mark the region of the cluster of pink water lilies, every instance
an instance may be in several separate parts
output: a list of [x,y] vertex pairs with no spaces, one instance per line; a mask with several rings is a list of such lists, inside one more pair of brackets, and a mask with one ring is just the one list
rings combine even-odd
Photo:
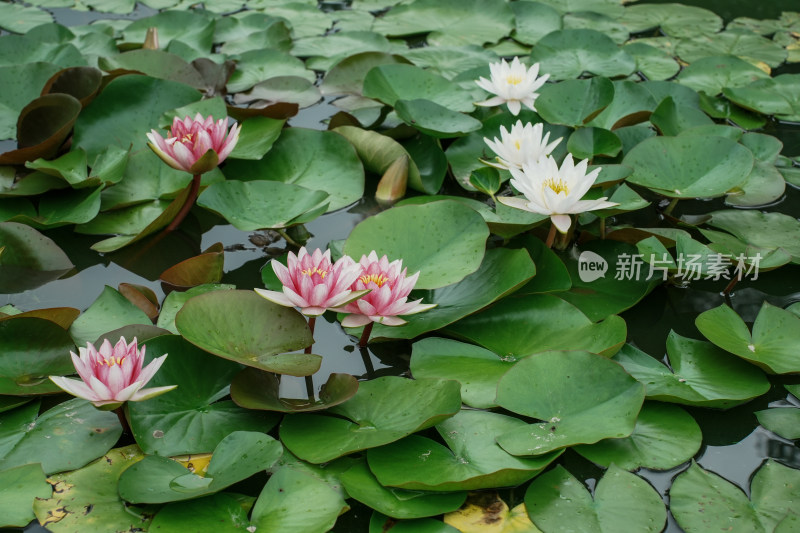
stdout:
[[344,327],[358,327],[377,322],[388,326],[398,326],[407,323],[398,315],[408,315],[426,311],[436,305],[422,304],[420,300],[408,301],[407,299],[419,276],[419,271],[409,277],[401,259],[389,261],[386,255],[379,258],[375,250],[361,257],[359,263],[345,255],[335,262],[331,261],[330,250],[323,251],[316,249],[311,255],[303,246],[296,255],[289,251],[286,266],[275,260],[271,261],[273,269],[283,285],[282,292],[254,289],[263,297],[280,305],[300,308],[300,312],[311,317],[320,315],[328,309],[349,314],[341,321]]

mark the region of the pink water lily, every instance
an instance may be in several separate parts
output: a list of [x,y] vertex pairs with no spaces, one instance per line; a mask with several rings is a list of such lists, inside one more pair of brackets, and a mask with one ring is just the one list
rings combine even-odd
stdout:
[[407,269],[403,268],[401,260],[389,261],[386,255],[378,259],[377,252],[373,251],[361,257],[360,264],[362,271],[351,288],[356,291],[369,290],[368,294],[344,307],[342,311],[350,314],[343,319],[342,325],[346,327],[357,327],[376,322],[391,326],[403,325],[407,322],[397,315],[408,315],[422,312],[435,307],[435,304],[421,304],[421,299],[408,302],[407,297],[418,279],[420,272],[407,277]]
[[163,363],[167,355],[156,358],[143,369],[145,346],[138,347],[136,337],[129,345],[122,336],[114,347],[107,338],[98,350],[89,342],[85,348],[79,348],[80,357],[71,351],[72,361],[81,380],[72,379],[59,376],[50,376],[51,380],[62,389],[73,395],[90,401],[97,407],[105,409],[114,409],[126,401],[138,401],[148,399],[174,389],[177,385],[144,389],[142,388],[155,374]]
[[236,145],[241,128],[239,124],[234,125],[228,133],[228,118],[220,119],[215,123],[212,116],[204,118],[199,112],[193,120],[187,116],[182,120],[178,117],[174,118],[172,126],[165,140],[155,129],[147,134],[150,148],[165,162],[173,168],[197,175],[212,170],[226,159]]
[[310,255],[305,247],[301,247],[297,255],[289,251],[286,266],[275,260],[272,261],[272,268],[283,285],[282,292],[260,289],[254,289],[259,295],[277,304],[289,307],[299,307],[302,314],[309,316],[317,316],[323,314],[325,310],[342,306],[360,297],[368,291],[362,290],[353,290],[351,287],[361,273],[361,267],[348,256],[344,256],[332,264],[329,249],[323,253],[319,248]]

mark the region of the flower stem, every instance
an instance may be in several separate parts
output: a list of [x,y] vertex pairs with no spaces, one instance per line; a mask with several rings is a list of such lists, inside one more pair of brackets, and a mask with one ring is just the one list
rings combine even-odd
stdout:
[[670,202],[668,206],[664,209],[663,214],[663,215],[668,216],[670,215],[677,204],[679,200],[679,198],[673,198]]
[[[315,398],[313,376],[305,376],[305,380],[306,388],[308,399],[311,404],[315,403],[316,399]],[[314,316],[308,316],[308,324],[312,337],[312,344],[306,347],[304,351],[305,354],[311,354],[314,341],[313,336],[315,327],[316,317]]]
[[359,347],[366,347],[369,341],[369,337],[371,333],[374,323],[372,321],[365,325],[361,336],[359,342]]
[[371,360],[368,348],[364,347],[360,347],[359,350],[366,371],[367,379],[373,379],[375,370]]
[[277,233],[291,246],[298,248],[302,247],[302,245],[293,240],[287,233],[287,232],[279,228],[272,228]]
[[119,420],[122,427],[123,433],[132,434],[132,432],[124,411],[125,403],[113,411],[117,416]]
[[551,222],[550,230],[549,231],[545,244],[548,248],[552,248],[554,241],[557,229],[555,225]]
[[196,199],[198,195],[199,188],[202,174],[195,174],[190,185],[190,191],[183,205],[177,215],[164,231],[166,233],[171,232],[178,228],[178,227],[194,205]]
[[605,240],[606,236],[606,219],[604,218],[600,218],[600,234],[601,240]]

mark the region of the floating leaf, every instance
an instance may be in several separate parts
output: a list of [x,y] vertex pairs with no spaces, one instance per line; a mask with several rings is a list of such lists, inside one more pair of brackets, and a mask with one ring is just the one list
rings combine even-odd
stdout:
[[320,391],[318,400],[312,402],[309,398],[286,398],[280,397],[280,382],[275,374],[265,372],[252,368],[247,368],[236,375],[230,385],[231,397],[236,404],[247,409],[256,409],[289,413],[318,411],[340,404],[352,397],[358,391],[358,382],[352,375],[339,373],[332,373]]
[[119,480],[119,494],[125,500],[134,503],[160,503],[185,500],[217,492],[258,472],[274,464],[280,456],[283,450],[280,442],[263,433],[251,431],[234,431],[226,436],[214,449],[207,471],[204,476],[196,474],[173,459],[156,455],[149,455],[131,466],[122,473]]
[[565,521],[582,531],[609,533],[625,530],[657,533],[663,529],[667,519],[666,510],[660,496],[646,481],[613,465],[606,472],[594,491],[594,498],[579,480],[559,465],[532,481],[525,495],[525,504],[532,521],[545,533],[560,531]]
[[676,79],[676,81],[711,96],[721,93],[724,88],[734,88],[744,86],[763,78],[769,78],[769,74],[747,62],[735,56],[712,56],[702,58],[695,61],[682,70]]
[[505,502],[498,497],[496,493],[476,492],[471,493],[464,505],[457,511],[445,514],[444,522],[453,526],[463,533],[485,533],[489,530],[493,533],[542,533],[531,521],[526,510],[524,502],[510,510]]
[[628,27],[632,33],[638,33],[659,27],[670,37],[692,37],[698,35],[715,33],[721,29],[723,25],[722,19],[712,11],[698,7],[673,3],[675,4],[645,4],[626,7],[620,21]]
[[800,74],[782,74],[772,78],[762,79],[742,87],[723,89],[723,93],[728,99],[741,106],[764,114],[775,115],[779,120],[796,121],[800,120],[800,89],[798,89],[798,82]]
[[193,346],[177,335],[164,335],[146,342],[148,361],[164,354],[168,355],[158,372],[148,383],[149,387],[177,385],[176,391],[153,398],[145,402],[129,402],[127,407],[132,433],[137,442],[146,453],[168,456],[212,451],[229,433],[236,430],[265,431],[278,421],[264,414],[240,409],[230,401],[217,401],[227,395],[230,381],[240,370],[240,366],[209,354]]
[[[513,455],[538,455],[580,443],[591,444],[603,439],[627,437],[633,432],[636,419],[644,399],[644,387],[615,363],[601,356],[585,352],[552,352],[532,355],[521,360],[506,373],[498,384],[497,403],[502,407],[516,413],[543,421],[505,432],[497,437],[498,444]],[[603,424],[595,424],[595,420],[603,420]]]
[[199,255],[183,261],[164,271],[158,279],[175,287],[192,287],[200,285],[219,282],[223,275],[224,253],[220,242],[217,250],[210,249]]
[[204,350],[224,358],[267,371],[298,376],[311,375],[319,369],[322,357],[311,354],[298,354],[286,353],[309,346],[313,341],[306,320],[296,311],[270,302],[252,291],[230,290],[208,292],[197,296],[186,302],[177,315],[175,321],[177,329],[184,338]]
[[754,210],[727,210],[712,212],[709,224],[733,234],[736,238],[757,249],[778,250],[791,256],[793,262],[800,261],[800,245],[797,239],[800,234],[800,223],[793,217],[778,212],[764,213]]
[[382,485],[407,489],[440,491],[471,490],[518,485],[532,478],[560,455],[560,451],[531,458],[518,458],[508,454],[495,442],[495,438],[504,433],[514,431],[528,424],[516,418],[491,412],[464,410],[435,426],[446,446],[425,437],[412,435],[390,444],[369,450],[367,456],[370,469]]
[[700,332],[713,343],[721,348],[753,363],[771,373],[800,373],[800,353],[794,348],[800,341],[800,317],[792,313],[772,305],[764,301],[753,325],[752,336],[744,322],[734,310],[725,305],[703,312],[696,318],[695,323]]
[[368,72],[364,79],[363,96],[381,101],[386,105],[395,106],[398,100],[410,101],[424,99],[455,112],[471,112],[474,108],[472,97],[469,93],[458,89],[456,84],[442,77],[415,66],[402,64],[383,64],[375,67]]
[[658,360],[630,345],[626,344],[613,358],[646,387],[646,395],[650,399],[696,406],[726,408],[738,405],[767,392],[769,384],[765,376],[749,364],[734,358],[709,343],[683,337],[671,331],[667,339],[667,345],[669,368],[662,364]]
[[300,458],[313,463],[323,463],[350,453],[390,443],[417,431],[434,425],[458,412],[460,408],[459,383],[452,380],[441,381],[425,379],[413,380],[397,377],[382,377],[361,383],[356,395],[343,404],[331,408],[328,412],[338,417],[310,414],[287,415],[283,420],[280,432],[281,440],[287,448]]
[[585,72],[608,77],[624,76],[632,73],[636,65],[635,60],[606,35],[591,29],[565,29],[551,32],[538,41],[530,56],[530,63],[540,63],[542,72],[549,73],[553,79],[560,80],[580,77]]
[[364,462],[359,462],[340,475],[343,484],[349,496],[354,498],[381,513],[396,519],[414,519],[438,515],[459,508],[467,497],[465,492],[436,493],[387,488],[381,485]]
[[562,21],[560,13],[554,8],[540,2],[519,1],[510,4],[515,17],[515,26],[513,35],[514,39],[525,44],[534,45],[548,34],[554,31],[562,29]]
[[[36,516],[40,523],[55,533],[68,533],[83,529],[94,523],[120,530],[136,528],[147,528],[156,509],[148,506],[134,506],[122,501],[117,493],[117,485],[120,473],[143,458],[142,453],[135,444],[121,448],[114,449],[87,466],[78,470],[49,477],[53,488],[53,496],[48,499],[35,499],[33,505]],[[67,512],[70,508],[78,512]]]
[[88,401],[79,398],[75,398],[59,404],[37,417],[39,402],[0,415],[4,421],[0,451],[0,470],[31,463],[40,463],[47,474],[80,468],[101,456],[109,450],[121,435],[122,429],[115,414],[97,409]]
[[29,464],[5,470],[0,472],[0,501],[0,527],[8,527],[12,526],[23,527],[35,518],[32,503],[35,499],[47,499],[52,493],[52,489],[47,483],[45,475],[40,464]]
[[[422,205],[397,206],[364,220],[355,227],[345,243],[344,252],[356,259],[375,250],[379,256],[386,254],[390,260],[401,259],[409,274],[420,271],[420,276],[416,284],[417,289],[433,289],[458,282],[479,268],[483,256],[488,230],[484,221],[475,211],[459,203],[451,201],[443,201]],[[404,228],[404,232],[398,233],[396,228]]]
[[762,426],[782,437],[788,439],[800,439],[800,409],[788,407],[778,407],[754,412]]
[[92,342],[101,335],[109,331],[131,324],[151,324],[151,320],[144,312],[129,301],[116,290],[108,286],[104,286],[103,292],[98,297],[73,323],[69,330],[72,337],[77,345],[83,346],[88,342]]
[[254,499],[227,493],[219,493],[213,495],[184,502],[178,502],[167,505],[160,509],[149,526],[148,531],[164,533],[184,531],[194,529],[201,530],[210,524],[214,524],[215,533],[240,533],[249,524],[248,513]]
[[746,30],[734,30],[723,31],[716,33],[702,33],[685,37],[678,42],[676,48],[677,55],[685,62],[692,63],[704,57],[722,55],[730,55],[737,56],[755,65],[765,64],[771,67],[776,67],[785,61],[787,53],[783,47],[773,41]]
[[620,439],[606,439],[594,444],[575,446],[575,451],[597,464],[607,467],[613,464],[626,470],[632,471],[642,467],[654,470],[669,470],[691,459],[701,447],[702,433],[696,421],[685,411],[677,406],[652,402],[646,402],[638,416],[633,433],[628,437]]
[[60,277],[71,270],[74,266],[67,256],[53,240],[27,225],[14,222],[1,222],[0,227],[0,248],[4,249],[0,257],[0,293],[13,293],[35,288]]
[[594,77],[586,80],[567,80],[554,84],[547,84],[541,88],[541,93],[536,102],[536,109],[542,117],[550,123],[577,127],[592,119],[611,103],[614,97],[614,86],[608,78],[600,77]]
[[670,510],[680,526],[689,533],[704,532],[712,528],[728,528],[732,530],[759,532],[771,532],[794,506],[800,494],[800,472],[768,459],[752,478],[749,500],[742,490],[714,473],[705,470],[695,463],[675,479],[670,490]]

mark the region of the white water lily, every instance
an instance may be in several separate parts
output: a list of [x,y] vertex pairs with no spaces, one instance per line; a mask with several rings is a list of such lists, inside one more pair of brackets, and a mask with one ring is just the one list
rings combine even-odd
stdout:
[[490,80],[481,77],[476,82],[481,88],[496,95],[483,102],[478,102],[474,105],[485,106],[495,106],[506,103],[510,112],[514,115],[518,115],[523,104],[531,110],[535,111],[534,102],[539,95],[536,90],[540,88],[549,77],[549,73],[538,77],[540,63],[536,63],[528,69],[520,62],[518,57],[514,57],[510,65],[504,60],[498,63],[489,64],[491,76]]
[[498,200],[506,205],[531,212],[550,216],[553,225],[562,233],[568,232],[571,224],[571,215],[593,210],[609,208],[619,204],[607,201],[607,196],[594,200],[585,200],[581,199],[594,183],[601,169],[597,168],[587,174],[588,159],[575,164],[570,153],[568,154],[560,167],[552,157],[547,156],[529,164],[525,164],[521,170],[514,168],[509,169],[512,175],[511,184],[526,197],[499,197]]
[[534,162],[542,157],[549,155],[563,139],[559,138],[548,144],[550,132],[543,135],[543,123],[532,124],[528,123],[523,125],[522,121],[517,121],[511,128],[510,132],[506,130],[504,126],[500,126],[500,139],[496,138],[492,141],[485,137],[484,140],[497,156],[496,162],[483,161],[487,164],[499,168],[507,169],[514,168],[521,169],[524,164]]

